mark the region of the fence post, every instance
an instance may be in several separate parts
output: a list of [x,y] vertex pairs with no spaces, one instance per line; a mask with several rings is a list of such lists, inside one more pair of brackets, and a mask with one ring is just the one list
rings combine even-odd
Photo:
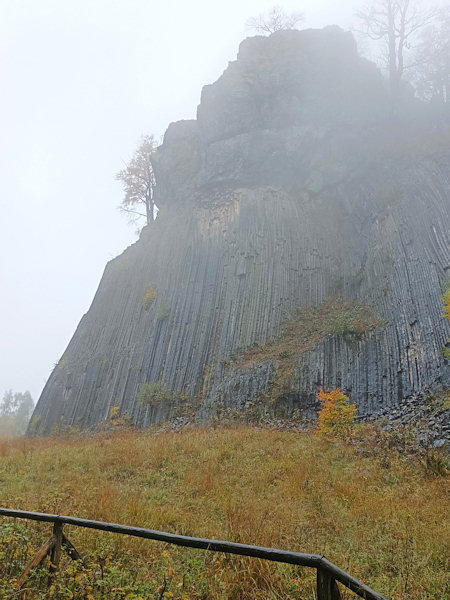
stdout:
[[31,570],[35,568],[42,562],[53,547],[55,543],[55,537],[53,534],[52,537],[45,542],[39,550],[35,556],[29,563],[22,574],[19,578],[17,582],[17,586],[20,590],[25,582]]
[[317,571],[317,600],[341,600],[341,595],[338,587],[336,582],[332,576],[324,569],[318,568]]
[[49,585],[59,565],[60,560],[62,551],[63,537],[63,523],[59,521],[55,521],[53,527],[53,535],[55,539],[55,543],[51,551],[50,557],[49,578]]

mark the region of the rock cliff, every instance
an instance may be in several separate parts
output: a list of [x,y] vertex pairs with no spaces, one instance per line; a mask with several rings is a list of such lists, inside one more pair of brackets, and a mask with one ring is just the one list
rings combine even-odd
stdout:
[[[155,158],[159,217],[153,226],[144,228],[138,242],[108,264],[89,312],[84,315],[66,351],[52,373],[38,403],[28,432],[45,435],[58,423],[89,428],[114,414],[129,415],[138,427],[173,417],[184,406],[202,419],[226,409],[241,411],[257,405],[262,410],[302,411],[307,416],[314,415],[316,387],[343,387],[357,404],[360,414],[372,414],[450,381],[441,350],[449,337],[448,324],[442,317],[441,295],[450,274],[449,230],[450,196],[450,133],[434,129],[422,117],[411,98],[404,119],[392,118],[384,80],[373,64],[359,57],[352,36],[333,26],[322,30],[286,31],[243,41],[237,56],[217,82],[203,89],[196,120],[171,123]],[[143,403],[137,399],[149,382],[165,392]]]

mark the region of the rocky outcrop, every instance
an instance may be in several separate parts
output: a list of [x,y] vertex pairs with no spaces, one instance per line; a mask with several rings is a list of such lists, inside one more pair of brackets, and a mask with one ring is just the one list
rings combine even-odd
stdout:
[[[364,157],[370,150],[370,138],[366,144],[360,132],[389,117],[388,99],[382,77],[373,64],[359,57],[353,37],[336,27],[328,27],[323,30],[281,31],[269,37],[248,38],[240,45],[237,61],[231,62],[219,81],[203,88],[196,120],[172,123],[166,133],[156,166],[159,196],[167,203],[179,202],[190,191],[208,190],[212,187],[229,188],[271,185],[290,186],[309,182],[313,188],[340,179],[348,170],[364,163]],[[312,167],[328,161],[336,163],[323,170],[320,183]],[[355,145],[360,146],[358,156],[354,155]]]
[[[242,367],[233,359],[241,353],[280,334],[283,323],[298,307],[319,305],[332,295],[359,300],[379,314],[379,326],[363,333],[331,331],[298,356],[287,388],[277,400],[283,401],[287,411],[302,410],[308,416],[314,415],[316,386],[342,386],[358,404],[360,414],[371,414],[396,406],[408,397],[449,383],[449,375],[440,350],[449,336],[448,323],[442,318],[440,297],[449,273],[450,137],[445,131],[431,132],[392,120],[383,81],[375,67],[358,56],[352,36],[334,27],[318,31],[289,31],[243,41],[237,58],[214,85],[204,87],[197,120],[170,124],[156,158],[158,220],[143,230],[139,241],[108,264],[90,309],[82,319],[68,347],[48,381],[31,420],[30,433],[45,434],[59,423],[90,427],[109,417],[114,406],[139,426],[171,418],[182,401],[201,418],[214,414],[219,406],[241,411],[253,400],[269,393],[279,367],[277,359],[260,360]],[[146,382],[158,382],[172,393],[173,402],[139,402],[136,396]]]

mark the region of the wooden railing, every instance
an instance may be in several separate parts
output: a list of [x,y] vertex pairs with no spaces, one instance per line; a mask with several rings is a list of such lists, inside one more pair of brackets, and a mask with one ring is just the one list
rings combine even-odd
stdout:
[[53,534],[43,545],[27,566],[18,581],[18,588],[22,587],[31,570],[39,565],[47,555],[50,555],[50,577],[58,566],[63,548],[73,560],[82,560],[82,557],[65,535],[63,529],[64,524],[165,542],[176,545],[216,552],[227,553],[313,568],[317,570],[317,600],[339,600],[341,596],[336,581],[366,600],[385,600],[387,599],[327,560],[324,556],[300,553],[230,542],[184,536],[142,528],[73,517],[4,508],[0,508],[0,516],[53,523]]

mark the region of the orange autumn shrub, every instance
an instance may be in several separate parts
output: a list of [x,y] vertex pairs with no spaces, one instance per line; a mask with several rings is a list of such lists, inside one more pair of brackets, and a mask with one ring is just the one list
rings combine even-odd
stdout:
[[342,392],[340,388],[324,391],[321,387],[316,396],[319,399],[321,406],[318,416],[318,430],[320,434],[339,436],[348,433],[349,429],[354,425],[355,418],[357,410],[355,405],[351,403],[348,397]]

